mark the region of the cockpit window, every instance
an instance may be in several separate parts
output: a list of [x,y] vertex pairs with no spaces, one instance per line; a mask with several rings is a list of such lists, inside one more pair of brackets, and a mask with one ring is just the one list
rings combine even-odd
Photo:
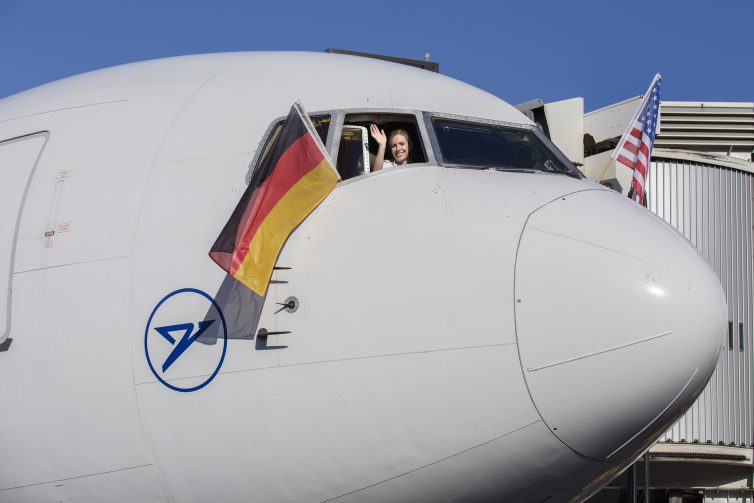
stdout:
[[[331,120],[330,115],[319,115],[315,116],[309,116],[323,144],[326,144]],[[280,119],[274,126],[265,143],[262,153],[257,157],[257,161],[255,164],[255,168],[261,164],[269,154],[270,149],[280,132],[285,121]]]
[[342,179],[345,180],[370,172],[370,153],[368,149],[369,145],[368,139],[369,133],[365,127],[352,125],[344,125],[342,129],[337,161],[337,169]]
[[[350,113],[345,116],[344,124],[362,127],[367,133],[371,124],[375,125],[389,136],[391,132],[400,129],[407,133],[410,146],[408,157],[408,164],[424,163],[428,162],[426,153],[415,115],[411,114],[406,114],[375,112],[365,112],[359,113]],[[369,135],[368,140],[368,147],[372,169],[375,170],[374,157],[378,149],[377,141]],[[393,161],[389,146],[386,150],[384,160],[388,162]],[[343,173],[339,165],[339,170],[344,179]]]
[[432,123],[444,164],[475,168],[497,168],[502,170],[523,171],[539,171],[564,174],[581,178],[577,169],[551,151],[532,129],[519,128],[494,124],[463,121],[441,117],[432,117]]

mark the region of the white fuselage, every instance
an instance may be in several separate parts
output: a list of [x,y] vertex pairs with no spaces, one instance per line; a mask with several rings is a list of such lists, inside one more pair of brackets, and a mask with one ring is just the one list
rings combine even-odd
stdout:
[[[3,318],[11,346],[0,354],[0,502],[405,501],[572,501],[591,494],[633,460],[693,402],[713,370],[726,326],[725,300],[713,271],[683,238],[640,206],[592,182],[562,175],[441,167],[431,141],[426,144],[428,162],[388,169],[342,182],[291,236],[280,256],[258,326],[274,333],[262,345],[257,337],[233,337],[235,319],[226,315],[224,333],[214,344],[193,344],[166,372],[159,368],[170,350],[155,328],[203,320],[226,274],[206,255],[244,189],[250,164],[269,125],[300,98],[311,112],[346,110],[417,110],[530,126],[528,120],[501,100],[453,79],[403,66],[345,56],[296,53],[234,53],[160,60],[118,67],[60,81],[0,101],[0,172],[10,180],[1,189],[0,265]],[[328,147],[334,155],[343,114],[334,113]],[[680,346],[684,352],[670,364],[663,355]],[[279,308],[292,296],[298,301],[296,312]]]

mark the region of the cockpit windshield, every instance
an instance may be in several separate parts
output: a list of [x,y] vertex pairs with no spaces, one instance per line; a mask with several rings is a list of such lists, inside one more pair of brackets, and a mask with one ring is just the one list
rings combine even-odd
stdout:
[[459,120],[436,116],[431,119],[442,159],[446,165],[475,168],[490,168],[515,171],[538,171],[561,174],[581,178],[580,172],[568,162],[546,146],[533,129],[522,128],[486,123]]

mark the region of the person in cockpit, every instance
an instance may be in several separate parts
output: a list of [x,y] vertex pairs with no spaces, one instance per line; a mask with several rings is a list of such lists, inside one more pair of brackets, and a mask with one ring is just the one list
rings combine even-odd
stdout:
[[[380,129],[374,124],[370,124],[370,133],[378,145],[378,149],[372,171],[376,171],[388,167],[399,165],[404,165],[409,163],[409,159],[411,143],[407,132],[401,129],[393,130],[387,138],[384,131]],[[387,144],[391,145],[390,146],[393,161],[385,161],[384,157]]]

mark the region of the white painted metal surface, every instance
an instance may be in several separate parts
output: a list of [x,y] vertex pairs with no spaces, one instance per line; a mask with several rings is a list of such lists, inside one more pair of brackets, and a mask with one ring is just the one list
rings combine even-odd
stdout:
[[750,491],[728,490],[706,490],[704,496],[704,503],[751,503],[752,499],[752,495]]
[[10,327],[10,303],[11,275],[16,237],[16,230],[23,200],[25,196],[28,183],[48,136],[45,132],[4,141],[0,143],[0,174],[4,182],[0,185],[0,233],[4,238],[0,245],[0,344],[6,340]]
[[628,127],[630,122],[641,102],[642,96],[637,96],[602,108],[585,113],[583,119],[583,126],[584,132],[589,134],[598,142],[617,137],[620,138]]
[[[721,280],[728,303],[726,318],[730,331],[711,381],[689,411],[663,436],[661,440],[753,446],[754,422],[752,417],[754,405],[754,382],[752,375],[754,304],[751,297],[754,286],[754,260],[752,197],[754,193],[752,164],[736,160],[719,160],[711,156],[687,153],[677,159],[667,156],[668,152],[663,150],[652,159],[648,181],[648,207],[689,239],[710,263]],[[676,355],[681,347],[669,349],[669,354]]]
[[584,165],[584,99],[579,97],[544,104],[544,110],[547,120],[550,138],[555,145],[565,154],[568,159],[579,166]]
[[[453,79],[403,66],[346,56],[297,53],[239,53],[178,58],[116,67],[55,83],[0,101],[0,141],[45,130],[50,136],[30,182],[20,215],[11,280],[11,349],[0,353],[0,501],[145,501],[563,501],[583,499],[623,469],[690,404],[714,365],[725,329],[714,322],[725,307],[709,267],[674,232],[645,211],[588,181],[560,175],[418,166],[383,170],[341,183],[290,238],[279,259],[280,269],[263,309],[260,326],[277,333],[266,341],[237,339],[191,346],[169,371],[152,371],[161,362],[156,328],[201,321],[225,275],[206,254],[242,192],[249,165],[266,129],[299,98],[312,111],[355,109],[417,110],[529,125],[529,121],[499,99]],[[622,378],[654,358],[664,339],[646,339],[668,330],[688,340],[685,359],[657,374],[648,369],[647,389],[626,409],[616,397],[633,397],[634,383]],[[632,329],[627,318],[601,319],[581,306],[609,303],[605,289],[617,300],[644,302],[646,320]],[[652,282],[669,294],[665,304],[647,302]],[[301,301],[296,313],[275,310],[291,294]],[[51,221],[67,224],[49,243],[42,238]],[[624,222],[623,233],[602,228],[602,220]],[[607,406],[619,408],[624,418],[599,414]],[[54,194],[62,170],[65,189]],[[338,129],[327,147],[337,148]],[[600,218],[586,218],[598,205]]]
[[754,161],[752,154],[754,150],[754,102],[693,102],[663,101],[661,108],[660,124],[654,147],[696,150],[730,156],[748,161]]
[[[689,367],[688,361],[703,361],[703,355],[718,352],[721,340],[708,337],[726,323],[725,298],[714,274],[687,241],[659,219],[615,192],[587,191],[560,198],[530,215],[520,243],[516,280],[516,320],[522,363],[534,402],[553,433],[579,453],[598,459],[609,459],[629,444],[633,434],[673,419],[672,402],[686,402],[697,395],[714,368],[714,361]],[[585,304],[583,299],[569,294],[575,287],[600,301]],[[679,358],[668,361],[666,354],[682,344],[687,344]],[[652,372],[637,372],[631,361],[640,361]],[[680,312],[707,313],[688,318],[671,315]],[[577,313],[589,314],[590,323],[586,327]],[[633,383],[619,394],[614,393],[625,382]],[[721,306],[714,312],[708,306]],[[593,211],[600,207],[611,211]]]

